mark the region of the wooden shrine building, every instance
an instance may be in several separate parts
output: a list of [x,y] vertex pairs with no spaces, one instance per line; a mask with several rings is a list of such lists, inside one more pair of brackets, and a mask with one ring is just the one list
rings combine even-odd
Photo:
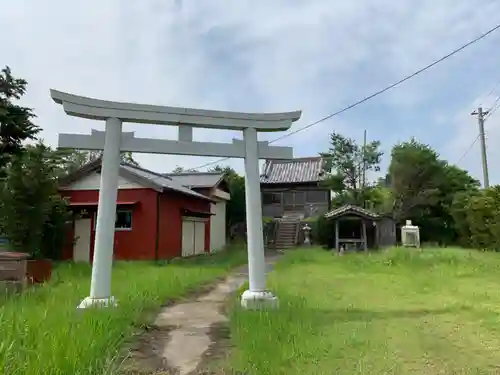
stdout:
[[394,220],[390,217],[378,214],[354,205],[345,205],[328,212],[324,215],[327,219],[335,221],[334,228],[335,228],[332,246],[338,251],[341,250],[366,250],[374,248],[395,246],[396,242],[396,226]]

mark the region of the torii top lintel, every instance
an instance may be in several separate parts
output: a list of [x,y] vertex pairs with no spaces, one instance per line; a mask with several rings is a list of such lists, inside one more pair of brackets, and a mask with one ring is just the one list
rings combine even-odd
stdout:
[[50,93],[53,100],[58,104],[62,104],[65,112],[72,116],[97,120],[105,120],[109,118],[117,118],[125,122],[180,126],[184,125],[193,127],[235,130],[242,130],[246,128],[253,128],[260,132],[279,131],[284,131],[289,129],[294,121],[298,120],[301,115],[301,111],[278,113],[246,113],[222,111],[194,109],[120,102],[107,101],[75,95],[51,89]]

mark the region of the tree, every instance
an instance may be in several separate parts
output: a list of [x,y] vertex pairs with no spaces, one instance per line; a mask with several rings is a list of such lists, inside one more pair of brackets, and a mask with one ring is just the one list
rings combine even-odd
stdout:
[[132,152],[122,152],[121,155],[121,160],[126,163],[137,167],[140,167],[140,164],[134,159],[133,154]]
[[228,166],[222,166],[218,165],[210,169],[211,172],[224,173],[224,178],[227,184],[231,198],[226,207],[226,218],[227,226],[230,227],[236,224],[241,223],[246,221],[246,217],[245,182],[244,178],[238,174],[235,170]]
[[5,169],[13,155],[19,155],[23,150],[23,142],[27,140],[33,140],[41,129],[31,121],[35,116],[31,109],[15,104],[13,100],[19,100],[26,92],[27,81],[23,79],[14,78],[9,67],[6,67],[0,71],[0,177],[5,176]]
[[57,175],[56,171],[59,167],[59,156],[40,142],[35,145],[26,147],[23,153],[12,155],[2,187],[0,198],[1,202],[0,211],[0,226],[9,241],[10,246],[15,250],[28,253],[35,257],[44,256],[54,257],[55,253],[62,248],[64,236],[64,226],[67,219],[67,208],[65,202],[58,194]]
[[324,171],[327,175],[324,184],[328,187],[341,198],[347,201],[343,203],[350,203],[360,205],[364,205],[365,178],[367,171],[380,171],[380,166],[381,158],[383,154],[379,149],[380,145],[380,141],[372,141],[364,146],[360,146],[352,139],[334,132],[330,136],[330,147],[328,152],[319,154],[325,159]]
[[371,210],[380,214],[388,214],[392,215],[392,212],[394,204],[394,198],[391,190],[386,186],[379,181],[375,186],[372,186],[365,190],[364,198],[367,203],[367,208]]
[[452,205],[452,214],[455,221],[455,225],[460,236],[460,243],[464,246],[471,246],[478,249],[487,249],[500,251],[500,186],[494,186],[487,189],[465,192],[456,195]]
[[430,146],[422,144],[414,139],[409,140],[411,141],[401,143],[394,146],[391,153],[391,160],[389,168],[389,176],[391,188],[395,199],[394,206],[394,215],[397,220],[401,220],[404,218],[416,218],[420,206],[428,207],[437,203],[438,192],[437,177],[442,170],[442,166],[438,158],[438,154]]
[[64,233],[68,212],[65,201],[58,195],[57,181],[63,160],[60,154],[43,145],[40,141],[36,144],[26,146],[25,141],[34,140],[41,129],[32,122],[35,115],[30,108],[15,104],[26,92],[27,82],[22,79],[14,78],[9,67],[5,67],[0,73],[0,232],[8,238],[10,246],[19,251],[29,253],[33,256],[47,256],[54,257],[57,251],[61,250],[64,240]]
[[457,242],[459,244],[462,246],[467,247],[472,245],[472,236],[471,227],[469,223],[470,217],[469,213],[470,213],[468,205],[471,198],[480,195],[480,192],[468,191],[456,193],[450,208],[450,210],[453,220],[455,229],[458,237]]
[[458,230],[455,226],[452,210],[453,201],[458,193],[477,190],[479,182],[471,177],[467,172],[442,160],[434,149],[413,139],[396,145],[392,149],[389,171],[390,188],[394,198],[394,216],[397,221],[401,222],[406,219],[412,220],[415,224],[421,226],[422,240],[431,240],[443,243],[454,243],[458,238]]
[[182,173],[187,172],[183,167],[179,166],[177,166],[177,167],[173,169],[172,173]]

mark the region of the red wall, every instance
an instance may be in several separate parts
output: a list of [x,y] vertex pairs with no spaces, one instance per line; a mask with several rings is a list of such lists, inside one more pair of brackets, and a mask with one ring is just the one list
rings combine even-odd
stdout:
[[[117,201],[128,202],[138,202],[132,207],[132,231],[115,231],[114,259],[123,260],[154,260],[156,256],[157,202],[158,192],[151,189],[124,189],[118,191]],[[210,212],[210,202],[174,192],[167,192],[160,195],[160,207],[159,236],[158,259],[167,259],[181,255],[182,243],[182,225],[181,208],[190,209],[195,211]],[[61,191],[62,195],[69,198],[72,203],[98,202],[98,190]],[[91,214],[92,225],[91,240],[91,260],[94,252],[95,228],[95,213],[98,206],[89,206],[84,208]],[[209,251],[210,235],[210,223],[209,220],[206,224],[205,239],[205,251]],[[70,240],[63,253],[63,259],[72,259],[72,244]],[[73,239],[74,235],[71,230],[67,238]]]
[[[166,259],[181,256],[182,246],[182,226],[181,209],[188,209],[201,212],[210,212],[210,202],[205,200],[199,199],[174,192],[168,192],[160,196],[160,224],[159,259]],[[210,248],[210,221],[208,220],[205,225],[205,252],[208,252]]]
[[[125,259],[146,260],[155,258],[156,230],[156,197],[158,193],[151,189],[124,189],[118,191],[118,196],[117,201],[128,202],[138,202],[133,206],[125,207],[132,209],[132,231],[115,231],[114,246],[114,259]],[[74,190],[76,191],[62,192],[62,195],[70,198],[70,202],[75,203],[98,202],[98,190]],[[95,236],[95,214],[97,210],[97,206],[84,207],[91,215],[92,224],[91,239],[91,260],[93,256]],[[69,256],[72,257],[72,250]],[[69,253],[66,249],[65,254]]]

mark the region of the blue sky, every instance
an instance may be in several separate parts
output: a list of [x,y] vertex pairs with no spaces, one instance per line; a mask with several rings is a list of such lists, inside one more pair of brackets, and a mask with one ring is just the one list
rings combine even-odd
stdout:
[[[33,0],[16,0],[0,12],[1,65],[10,65],[15,75],[29,80],[28,94],[23,102],[35,109],[46,141],[56,146],[58,132],[87,133],[92,128],[102,129],[102,124],[69,117],[49,97],[49,88],[110,100],[250,112],[303,110],[302,119],[294,125],[294,130],[337,110],[413,72],[500,23],[500,2],[491,0],[356,0],[337,2],[322,0],[148,0],[71,2],[55,0],[48,4]],[[492,95],[487,95],[500,78],[500,31],[438,66],[388,93],[341,115],[277,143],[294,147],[295,156],[312,156],[328,148],[328,134],[335,130],[361,141],[364,128],[370,139],[379,139],[386,154],[384,165],[388,164],[391,145],[414,136],[435,147],[443,157],[454,163],[458,161],[477,135],[477,122],[469,113],[481,103],[488,108],[500,94],[500,85]],[[146,167],[163,173],[177,166],[194,167],[216,159],[138,154],[137,159]],[[493,167],[500,154],[500,109],[486,121],[491,183],[500,183],[500,172]],[[126,124],[125,131],[136,130],[136,136],[170,138],[175,135],[175,128]],[[478,142],[459,165],[481,178],[479,146]],[[229,140],[240,135],[232,132],[195,130],[195,139]],[[230,161],[231,165],[242,171],[242,161]],[[281,134],[261,136],[270,140]]]

